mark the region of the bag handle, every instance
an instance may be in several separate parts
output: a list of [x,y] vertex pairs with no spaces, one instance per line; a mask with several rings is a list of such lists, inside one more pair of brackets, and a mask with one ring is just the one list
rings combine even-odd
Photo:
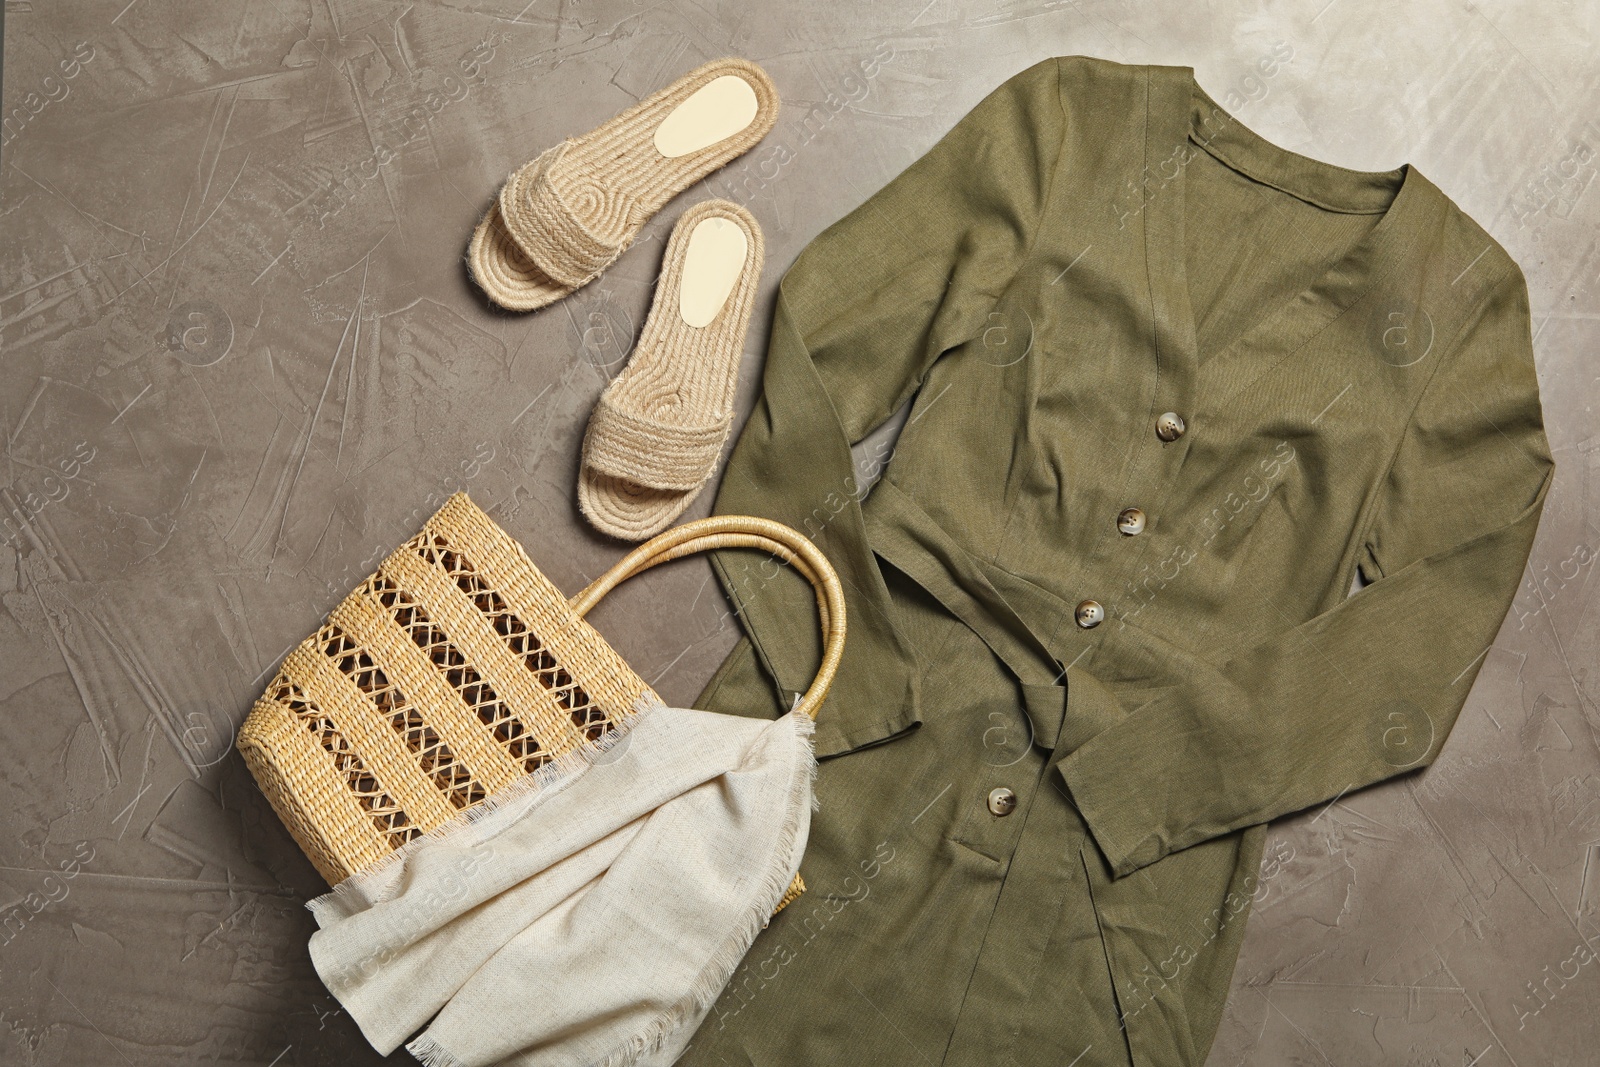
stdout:
[[707,550],[730,548],[758,548],[795,567],[812,585],[816,593],[823,643],[822,662],[811,684],[794,708],[814,719],[841,662],[846,630],[844,593],[834,568],[814,543],[789,526],[767,519],[750,516],[714,516],[681,524],[639,545],[568,602],[575,614],[582,617],[621,582],[656,565]]

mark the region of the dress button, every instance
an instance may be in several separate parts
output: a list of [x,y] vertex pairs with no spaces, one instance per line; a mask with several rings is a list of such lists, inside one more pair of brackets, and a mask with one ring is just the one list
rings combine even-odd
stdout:
[[1175,441],[1183,435],[1186,429],[1185,421],[1180,415],[1174,412],[1167,412],[1160,415],[1156,421],[1156,432],[1158,437],[1165,442]]
[[1010,788],[1000,787],[992,790],[988,795],[988,808],[994,815],[1002,817],[1008,815],[1015,809],[1017,800],[1016,795]]
[[1089,629],[1099,625],[1105,619],[1105,612],[1103,607],[1099,602],[1092,600],[1084,600],[1077,605],[1075,611],[1075,620],[1078,626],[1085,629]]
[[1146,519],[1144,512],[1136,507],[1129,507],[1120,512],[1117,518],[1117,528],[1122,535],[1133,536],[1142,533],[1145,527]]

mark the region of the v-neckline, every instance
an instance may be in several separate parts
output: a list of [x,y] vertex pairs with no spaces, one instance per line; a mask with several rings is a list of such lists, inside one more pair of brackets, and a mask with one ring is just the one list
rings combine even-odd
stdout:
[[[1163,160],[1176,176],[1151,195],[1146,230],[1152,283],[1165,276],[1163,308],[1157,308],[1157,341],[1165,368],[1197,389],[1197,406],[1207,408],[1220,404],[1292,354],[1365,294],[1417,246],[1418,225],[1438,198],[1437,189],[1409,163],[1384,172],[1355,171],[1313,159],[1272,144],[1222,108],[1198,85],[1192,67],[1154,68],[1163,84],[1151,86],[1148,157],[1159,175]],[[1230,342],[1200,362],[1185,252],[1189,161],[1204,151],[1232,170],[1295,197],[1332,210],[1381,216],[1377,223],[1296,295],[1277,302]]]

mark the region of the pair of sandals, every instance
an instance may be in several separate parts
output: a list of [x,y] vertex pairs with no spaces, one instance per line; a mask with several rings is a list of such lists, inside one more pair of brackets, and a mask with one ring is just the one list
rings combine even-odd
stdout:
[[[669,237],[656,295],[628,365],[601,395],[585,433],[578,493],[581,510],[598,529],[624,540],[642,540],[662,531],[685,511],[714,474],[731,425],[740,360],[764,257],[762,232],[747,209],[720,198],[696,204],[679,219]],[[467,258],[473,277],[495,303],[512,310],[530,311],[546,306],[595,279],[631,245],[645,223],[676,195],[756,145],[775,124],[779,107],[776,89],[762,68],[740,58],[709,62],[583,136],[557,144],[511,174],[472,235]]]

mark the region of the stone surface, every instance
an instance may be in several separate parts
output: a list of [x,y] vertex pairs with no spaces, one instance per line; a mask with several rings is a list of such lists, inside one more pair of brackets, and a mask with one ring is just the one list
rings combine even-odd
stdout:
[[[1277,144],[1358,169],[1415,163],[1502,242],[1526,269],[1556,478],[1524,586],[1437,765],[1278,824],[1212,1064],[1592,1065],[1600,948],[1600,639],[1600,437],[1596,437],[1600,128],[1595,5],[1351,0],[1224,4],[890,0],[870,5],[543,0],[187,2],[183,0],[5,0],[0,206],[0,495],[7,518],[0,558],[0,1062],[30,1065],[377,1062],[308,965],[305,899],[323,889],[230,750],[234,730],[284,652],[453,490],[466,489],[518,538],[560,586],[574,592],[621,553],[578,516],[573,488],[583,425],[642,323],[665,234],[684,204],[715,194],[745,203],[764,225],[769,260],[739,396],[750,410],[776,280],[806,242],[913,161],[992,87],[1034,61],[1063,52],[1194,66],[1205,89]],[[565,135],[582,132],[701,61],[731,52],[762,62],[783,92],[784,114],[765,143],[670,207],[602,281],[531,317],[492,310],[469,284],[462,257],[469,230],[506,172]],[[670,700],[689,702],[739,634],[704,561],[686,561],[638,579],[595,613],[595,622]]]

